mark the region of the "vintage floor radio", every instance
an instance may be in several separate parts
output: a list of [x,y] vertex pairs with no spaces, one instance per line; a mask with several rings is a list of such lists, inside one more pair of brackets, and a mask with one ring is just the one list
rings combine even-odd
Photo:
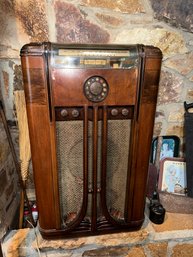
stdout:
[[144,219],[144,211],[147,175],[155,111],[162,55],[159,49],[151,46],[135,45],[72,45],[45,43],[38,44],[31,43],[22,47],[21,54],[31,145],[33,169],[39,215],[39,227],[43,237],[74,236],[98,234],[130,230],[140,228]]

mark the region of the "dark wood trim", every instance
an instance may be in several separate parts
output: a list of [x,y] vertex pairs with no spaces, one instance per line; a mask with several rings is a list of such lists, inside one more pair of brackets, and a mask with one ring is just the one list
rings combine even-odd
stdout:
[[77,233],[83,232],[81,233],[83,233],[86,231],[90,231],[90,225],[89,223],[84,221],[85,216],[87,211],[88,199],[88,107],[86,106],[84,106],[84,110],[83,129],[83,200],[82,204],[81,209],[77,216],[68,226],[68,227],[60,230],[62,230],[64,234],[69,233],[71,233],[75,228],[75,231],[77,227]]
[[[54,116],[56,121],[64,121],[83,120],[84,118],[84,108],[82,107],[57,107],[52,109],[56,110],[54,111],[56,112],[52,115]],[[130,106],[108,106],[107,115],[109,120],[118,120],[129,119],[133,119],[134,113],[134,106],[132,105]],[[105,105],[98,107],[98,120],[102,120],[103,118],[103,106],[105,106]],[[88,120],[91,121],[93,120],[93,107],[88,107]],[[77,116],[73,116],[73,112],[75,109],[78,113],[78,115]],[[127,115],[123,115],[122,113],[125,109],[126,110],[128,111]],[[114,115],[112,113],[116,108],[117,113],[118,114]],[[63,114],[64,112],[64,116]]]
[[50,141],[52,152],[53,154],[51,155],[52,161],[52,172],[53,186],[54,204],[54,209],[56,221],[56,229],[60,229],[61,227],[61,218],[59,194],[58,181],[58,174],[56,171],[58,170],[57,159],[57,154],[56,137],[56,131],[55,122],[52,122],[50,125]]
[[[106,193],[107,187],[106,189],[107,171],[107,147],[108,141],[107,143],[108,127],[108,120],[107,118],[108,110],[107,106],[104,106],[103,109],[103,117],[102,136],[102,145],[101,149],[102,153],[102,158],[101,177],[101,202],[102,212],[103,212],[106,219],[104,222],[104,226],[105,225],[109,226],[109,224],[113,224],[115,227],[117,224],[117,222],[113,219],[109,213],[106,202]],[[99,222],[99,227],[103,226],[100,223]],[[106,224],[106,220],[108,223]]]
[[135,231],[140,229],[144,221],[144,217],[143,219],[129,222],[128,226],[108,226],[110,227],[100,229],[100,228],[94,232],[90,231],[89,229],[75,230],[69,232],[65,232],[67,231],[62,229],[60,230],[46,230],[40,228],[42,227],[39,227],[40,232],[44,239],[55,239],[63,237],[63,238],[67,238],[89,236],[100,235],[112,233],[119,233],[124,232]]
[[88,106],[84,106],[84,120],[83,127],[84,125],[83,146],[83,164],[84,176],[83,174],[84,181],[83,198],[83,204],[84,216],[86,215],[88,199]]
[[137,160],[137,156],[136,151],[137,153],[137,148],[138,144],[137,143],[138,133],[138,129],[137,124],[135,120],[132,120],[131,123],[130,143],[129,150],[128,162],[127,179],[126,177],[127,181],[125,196],[125,210],[124,215],[126,223],[130,222],[132,215],[133,196],[133,192],[135,175],[136,170],[135,169],[135,165]]
[[108,219],[108,213],[106,203],[106,178],[107,160],[107,135],[108,131],[107,116],[107,106],[104,106],[103,109],[102,134],[102,145],[101,149],[102,153],[101,154],[102,158],[101,171],[101,195],[100,193],[101,199],[101,203],[102,211],[103,211],[106,218]]
[[98,149],[98,106],[94,106],[93,111],[93,164],[92,181],[92,185],[93,189],[92,196],[92,219],[91,230],[92,232],[96,231],[97,219],[97,167]]
[[139,46],[139,64],[138,71],[137,86],[136,103],[134,110],[134,116],[131,122],[131,126],[130,143],[129,150],[130,148],[128,159],[127,183],[126,189],[125,206],[125,218],[126,222],[129,222],[132,218],[132,209],[134,197],[133,195],[135,180],[136,167],[136,163],[138,159],[137,152],[137,148],[139,147],[138,136],[138,121],[140,109],[141,100],[142,88],[142,84],[144,73],[144,60],[145,56],[144,51],[142,46]]

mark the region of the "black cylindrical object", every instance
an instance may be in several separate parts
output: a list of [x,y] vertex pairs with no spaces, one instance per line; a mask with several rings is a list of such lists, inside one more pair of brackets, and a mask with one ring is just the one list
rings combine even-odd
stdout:
[[188,111],[192,108],[193,110],[193,103],[188,104],[185,102],[184,101],[185,113],[184,117],[185,119],[184,123],[185,135],[185,147],[186,165],[187,183],[187,194],[189,197],[193,197],[193,142],[193,113]]
[[150,211],[149,218],[153,223],[158,224],[162,224],[164,222],[165,214],[165,210],[162,205],[158,202],[159,203],[156,203],[152,205],[150,205]]
[[150,204],[149,208],[150,212],[149,214],[149,218],[153,223],[158,224],[162,224],[164,222],[165,214],[165,209],[160,202],[159,198],[159,194],[157,190],[155,190],[153,194],[151,201],[150,199]]

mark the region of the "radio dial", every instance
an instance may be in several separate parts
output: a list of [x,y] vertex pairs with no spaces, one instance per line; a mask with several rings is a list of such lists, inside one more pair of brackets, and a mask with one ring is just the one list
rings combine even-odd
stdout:
[[93,82],[90,87],[90,91],[92,94],[98,96],[96,95],[100,95],[103,89],[103,86],[98,82]]
[[108,93],[108,85],[104,78],[98,76],[94,76],[90,78],[89,78],[84,85],[84,91],[85,95],[89,101],[95,102],[99,102],[104,100],[106,97]]

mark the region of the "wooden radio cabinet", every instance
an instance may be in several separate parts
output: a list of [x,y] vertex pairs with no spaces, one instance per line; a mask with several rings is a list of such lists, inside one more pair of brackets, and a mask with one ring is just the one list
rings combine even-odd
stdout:
[[160,50],[156,47],[139,45],[78,45],[55,44],[49,43],[32,43],[24,46],[21,50],[21,57],[30,136],[35,187],[39,214],[39,230],[45,238],[56,237],[68,237],[98,234],[138,229],[143,224],[148,167],[154,120],[162,55]]

